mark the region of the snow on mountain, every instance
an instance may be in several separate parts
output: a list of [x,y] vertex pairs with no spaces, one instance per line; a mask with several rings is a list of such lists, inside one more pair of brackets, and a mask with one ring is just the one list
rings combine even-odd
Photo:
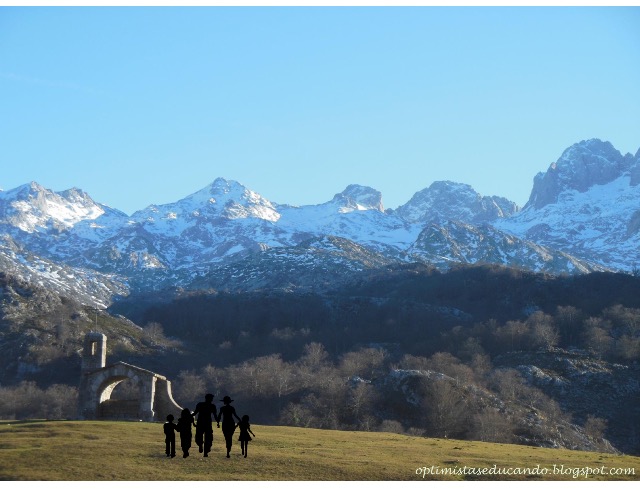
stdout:
[[489,222],[495,219],[507,217],[516,213],[519,209],[515,203],[501,197],[490,197],[482,196],[469,185],[447,181],[437,181],[430,186],[418,192],[405,204],[399,207],[396,212],[403,220],[413,223],[424,223],[446,219],[456,220],[471,223]]
[[363,186],[352,184],[347,187],[343,192],[335,195],[331,202],[340,206],[340,212],[344,213],[356,210],[375,210],[380,212],[384,212],[384,207],[382,203],[382,193],[370,187]]
[[424,229],[414,244],[409,248],[408,253],[412,259],[445,268],[455,263],[482,264],[503,264],[535,271],[555,274],[562,273],[586,273],[594,271],[605,271],[605,267],[576,258],[568,254],[539,245],[531,241],[521,239],[501,231],[487,224],[476,226],[457,221],[445,221],[438,223],[432,223]]
[[95,223],[100,217],[106,214],[118,216],[124,216],[124,214],[96,203],[84,192],[75,188],[58,193],[47,189],[34,182],[23,185],[12,190],[0,193],[0,225],[10,225],[28,233],[68,229],[83,221],[91,221]]
[[[133,290],[155,290],[172,286],[191,287],[215,285],[222,288],[249,286],[308,287],[315,279],[324,284],[340,279],[342,272],[354,273],[392,263],[418,261],[446,268],[452,263],[492,263],[554,273],[581,273],[609,268],[631,270],[640,262],[640,154],[623,156],[608,143],[591,139],[569,147],[547,172],[536,175],[530,200],[522,210],[505,198],[480,196],[471,186],[447,181],[435,182],[394,211],[384,209],[381,192],[367,186],[351,185],[323,204],[298,206],[276,204],[237,182],[219,178],[206,187],[174,203],[150,206],[129,216],[94,201],[78,188],[56,193],[33,183],[0,193],[0,235],[15,248],[3,248],[3,268],[13,267],[40,281],[48,268],[95,271],[98,283],[123,282]],[[54,286],[65,288],[74,281],[49,281]]]
[[200,288],[212,288],[229,291],[240,291],[268,289],[318,291],[329,289],[347,281],[356,273],[370,269],[376,269],[387,265],[396,261],[384,255],[373,251],[349,240],[333,236],[323,236],[307,240],[295,246],[275,248],[248,255],[241,259],[213,267],[193,284]]
[[536,175],[531,195],[525,207],[532,207],[540,209],[549,204],[556,203],[562,193],[570,191],[585,192],[594,185],[605,185],[628,173],[639,158],[628,154],[624,156],[612,146],[611,142],[604,142],[598,139],[589,139],[573,145],[563,152],[559,159],[550,165],[549,169]]
[[74,298],[82,304],[105,308],[111,304],[114,296],[124,296],[128,294],[129,288],[125,281],[120,277],[101,273],[91,269],[73,267],[44,258],[21,248],[7,235],[0,237],[0,271],[20,277],[26,281]]
[[386,213],[382,204],[381,193],[369,187],[350,185],[343,192],[336,194],[332,200],[322,204],[296,207],[290,206],[279,206],[281,217],[277,224],[278,228],[284,231],[297,243],[309,238],[329,235],[349,239],[368,246],[372,249],[397,255],[417,238],[421,227],[404,221],[392,213]]
[[599,263],[610,268],[629,271],[640,263],[640,187],[634,178],[640,171],[640,150],[636,156],[628,154],[623,156],[608,143],[593,139],[578,143],[565,151],[557,163],[552,165],[547,172],[536,176],[531,196],[522,211],[504,220],[498,220],[493,223],[497,228],[531,241],[569,253],[582,259]]
[[175,203],[160,205],[153,205],[135,213],[131,217],[131,223],[139,223],[146,227],[150,232],[159,232],[169,235],[178,235],[188,228],[204,220],[227,219],[231,220],[253,218],[273,222],[277,221],[280,217],[275,205],[255,192],[248,189],[237,182],[218,178],[210,185],[198,191]]

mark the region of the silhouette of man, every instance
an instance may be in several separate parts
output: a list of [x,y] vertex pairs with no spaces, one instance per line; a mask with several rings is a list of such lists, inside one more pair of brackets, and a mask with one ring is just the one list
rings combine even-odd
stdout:
[[236,424],[233,418],[235,416],[239,423],[241,420],[237,414],[234,407],[230,403],[234,401],[229,396],[225,396],[222,401],[225,405],[220,408],[217,419],[218,423],[222,418],[222,430],[226,442],[227,458],[230,458],[230,452],[232,445],[233,434],[236,428]]
[[204,452],[204,457],[208,457],[208,454],[211,450],[213,438],[213,430],[212,423],[213,419],[217,419],[217,407],[212,403],[214,395],[210,394],[206,394],[204,402],[199,402],[196,406],[193,416],[197,416],[195,441],[199,448],[200,453]]

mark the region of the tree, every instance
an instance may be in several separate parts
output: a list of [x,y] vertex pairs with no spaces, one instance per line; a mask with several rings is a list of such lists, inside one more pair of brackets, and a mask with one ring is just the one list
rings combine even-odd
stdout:
[[572,306],[558,306],[555,315],[557,324],[561,335],[566,346],[578,346],[578,333],[583,314],[580,310]]
[[601,441],[604,437],[604,433],[607,427],[607,422],[606,420],[592,415],[588,415],[584,427],[585,433],[595,441],[597,442]]
[[462,392],[446,379],[443,379],[430,382],[422,403],[423,407],[427,413],[427,417],[430,425],[431,431],[436,436],[447,438],[448,437],[460,437],[465,430],[467,406]]
[[354,424],[359,425],[365,416],[371,414],[376,403],[377,396],[375,388],[370,383],[360,382],[350,389],[347,398],[347,404],[352,416]]
[[359,376],[368,379],[373,379],[381,371],[388,356],[386,350],[373,348],[364,348],[357,351],[346,352],[341,358],[340,365],[340,369],[346,377]]
[[328,358],[328,354],[323,344],[318,342],[312,342],[304,346],[304,355],[300,358],[299,363],[308,367],[313,370],[316,370],[326,364]]
[[515,427],[513,421],[504,413],[499,412],[497,409],[486,408],[472,416],[471,438],[486,442],[503,443],[509,443],[513,441],[513,435]]
[[526,323],[530,331],[531,341],[531,346],[534,348],[539,348],[548,349],[556,346],[559,342],[560,337],[555,325],[552,317],[539,311],[537,311],[528,318]]
[[431,356],[428,363],[430,370],[442,373],[456,380],[456,383],[466,384],[472,381],[474,374],[471,368],[463,364],[459,359],[447,352],[438,352]]
[[300,403],[289,403],[281,412],[280,417],[280,421],[286,425],[301,427],[310,427],[314,425],[314,417],[311,411],[306,407]]
[[494,335],[497,343],[501,348],[502,351],[520,351],[526,349],[530,346],[528,343],[529,329],[527,325],[520,321],[508,321],[505,325],[496,329]]
[[143,336],[153,345],[161,343],[165,340],[163,327],[160,323],[156,322],[150,322],[145,326],[143,328]]
[[523,382],[521,374],[516,369],[501,369],[494,371],[490,378],[490,383],[493,389],[499,393],[506,401],[517,401],[519,392]]
[[204,379],[194,372],[186,371],[181,371],[178,376],[176,393],[179,404],[191,404],[195,406],[197,402],[201,401],[206,393]]
[[385,419],[380,423],[379,431],[400,434],[404,434],[404,428],[400,422],[396,420],[391,420]]
[[607,356],[611,352],[613,345],[613,340],[610,334],[611,324],[609,321],[599,318],[589,317],[584,324],[584,336],[585,346],[592,349],[598,356],[603,357]]

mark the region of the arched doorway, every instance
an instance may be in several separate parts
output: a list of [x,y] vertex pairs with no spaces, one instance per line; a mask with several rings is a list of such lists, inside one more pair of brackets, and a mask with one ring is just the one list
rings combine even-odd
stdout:
[[[86,336],[79,395],[78,415],[79,419],[118,419],[152,421],[163,421],[169,413],[179,418],[181,407],[173,400],[170,382],[162,375],[122,362],[106,366],[106,336],[98,333],[91,333]],[[129,383],[133,394],[128,397],[111,396],[116,388],[124,382]]]

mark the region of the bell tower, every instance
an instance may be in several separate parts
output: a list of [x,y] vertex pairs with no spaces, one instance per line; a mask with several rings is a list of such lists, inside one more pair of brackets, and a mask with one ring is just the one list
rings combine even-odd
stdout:
[[85,374],[106,367],[106,335],[95,332],[90,332],[85,337],[84,341],[82,358],[81,369],[82,374]]

